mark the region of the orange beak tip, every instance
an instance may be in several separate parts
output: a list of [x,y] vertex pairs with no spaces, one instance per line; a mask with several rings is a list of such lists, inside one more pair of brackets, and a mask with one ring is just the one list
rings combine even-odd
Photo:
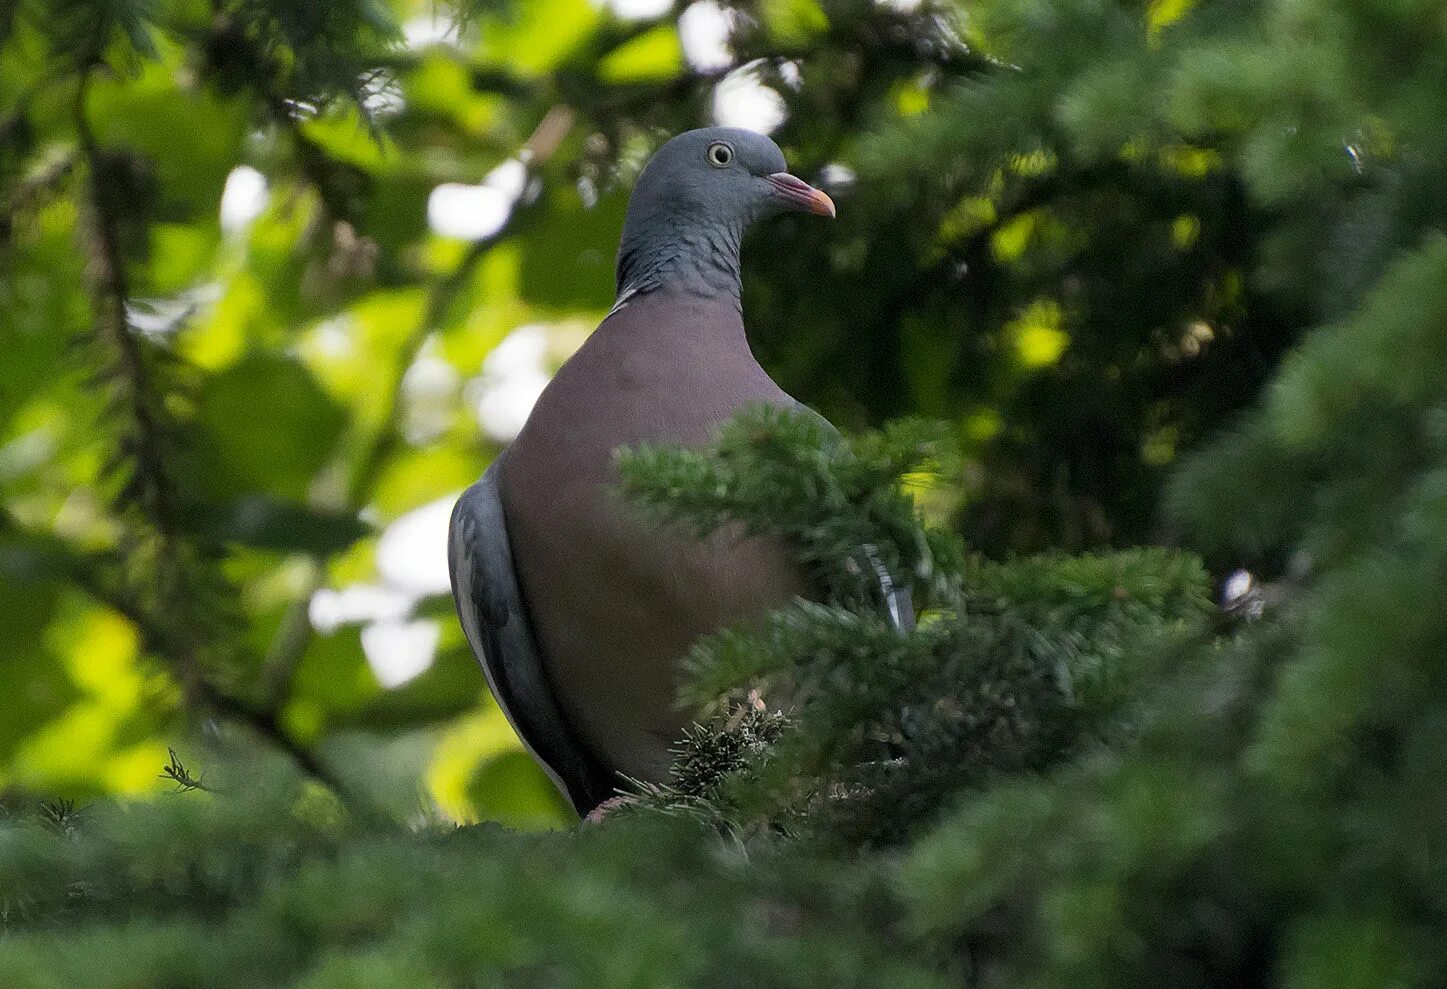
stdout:
[[836,217],[836,207],[830,196],[821,190],[786,172],[779,172],[766,177],[774,188],[775,195],[790,208],[832,218]]

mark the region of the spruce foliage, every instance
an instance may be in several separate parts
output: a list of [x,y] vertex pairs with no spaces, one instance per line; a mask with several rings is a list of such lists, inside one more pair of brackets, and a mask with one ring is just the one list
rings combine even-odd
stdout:
[[[974,963],[955,955],[950,938],[919,936],[901,872],[900,846],[927,837],[951,805],[1131,745],[1142,683],[1126,660],[1207,633],[1207,583],[1199,563],[1167,551],[988,563],[965,556],[941,533],[928,531],[899,490],[921,456],[917,429],[822,443],[816,418],[758,410],[737,418],[711,450],[652,449],[625,458],[625,473],[642,502],[705,531],[724,524],[793,537],[807,563],[845,546],[874,545],[903,580],[934,588],[931,611],[914,631],[900,633],[857,591],[864,583],[848,566],[822,571],[841,576],[843,591],[826,601],[804,601],[699,643],[689,660],[689,698],[720,713],[681,740],[673,781],[575,834],[516,836],[495,828],[400,830],[273,765],[226,764],[205,775],[202,785],[183,785],[171,801],[131,809],[99,804],[65,820],[14,820],[0,831],[0,883],[7,889],[4,975],[14,984],[947,985],[946,975]],[[166,776],[195,784],[195,773],[174,752]],[[781,487],[784,477],[816,494],[806,500]],[[119,951],[122,965],[99,965],[95,952]],[[787,713],[768,709],[768,698],[789,697]]]
[[[912,835],[949,798],[1002,775],[1043,770],[1124,731],[1140,670],[1126,669],[1129,657],[1202,627],[1209,608],[1206,574],[1192,558],[1151,549],[1104,556],[1028,558],[1001,564],[971,559],[945,534],[924,528],[899,483],[938,447],[921,427],[908,423],[850,444],[824,432],[814,416],[758,409],[735,418],[711,450],[642,450],[623,458],[624,488],[668,518],[690,520],[701,535],[727,522],[741,523],[744,532],[789,538],[825,590],[823,601],[801,601],[752,626],[731,629],[698,643],[688,661],[684,699],[708,711],[756,698],[786,706],[790,722],[766,753],[771,765],[722,798],[740,801],[738,827],[813,831],[850,844],[890,844]],[[891,627],[878,597],[879,575],[859,562],[870,557],[886,562],[887,578],[927,590],[924,622],[906,634]]]

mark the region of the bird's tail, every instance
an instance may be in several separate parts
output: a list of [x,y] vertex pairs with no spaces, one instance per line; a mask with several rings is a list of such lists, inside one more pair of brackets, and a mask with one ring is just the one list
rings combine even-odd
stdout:
[[881,559],[875,546],[866,542],[861,548],[862,555],[875,576],[883,608],[890,623],[898,632],[908,632],[914,629],[915,623],[911,586],[898,584]]

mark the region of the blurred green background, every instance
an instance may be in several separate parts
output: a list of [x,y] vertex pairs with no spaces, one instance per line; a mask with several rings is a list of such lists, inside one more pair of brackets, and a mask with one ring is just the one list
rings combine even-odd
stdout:
[[[745,315],[759,359],[784,387],[848,429],[911,412],[951,422],[962,452],[945,482],[919,491],[929,512],[987,555],[1174,541],[1157,508],[1173,463],[1255,397],[1301,328],[1349,313],[1395,252],[1441,220],[1441,140],[1442,18],[1436,5],[1135,0],[853,0],[666,3],[662,0],[336,0],[8,0],[0,3],[0,756],[0,794],[13,799],[156,793],[173,785],[159,772],[188,742],[277,749],[320,776],[364,792],[398,816],[556,827],[569,818],[494,706],[450,611],[443,542],[450,503],[519,428],[533,396],[612,304],[612,259],[630,186],[649,153],[673,132],[717,121],[772,131],[797,174],[828,189],[840,208],[833,225],[782,218],[755,231],[746,246]],[[1284,565],[1266,550],[1212,560],[1216,567]]]

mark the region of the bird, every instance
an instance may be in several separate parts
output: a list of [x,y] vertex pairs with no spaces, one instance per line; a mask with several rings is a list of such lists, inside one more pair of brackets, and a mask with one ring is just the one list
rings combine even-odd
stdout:
[[604,320],[544,388],[517,437],[455,504],[449,531],[449,565],[458,617],[494,695],[526,747],[581,816],[616,797],[626,781],[666,781],[673,750],[692,717],[675,704],[680,662],[698,637],[812,594],[794,549],[780,541],[723,531],[701,541],[651,521],[619,495],[615,450],[644,443],[703,446],[734,413],[751,404],[806,409],[776,384],[755,359],[746,337],[741,304],[740,249],[745,232],[756,222],[783,211],[835,217],[831,197],[788,172],[783,153],[769,136],[740,128],[712,127],[683,132],[663,144],[639,175],[626,211],[617,258],[615,302]]

